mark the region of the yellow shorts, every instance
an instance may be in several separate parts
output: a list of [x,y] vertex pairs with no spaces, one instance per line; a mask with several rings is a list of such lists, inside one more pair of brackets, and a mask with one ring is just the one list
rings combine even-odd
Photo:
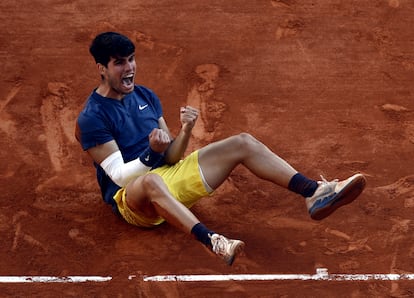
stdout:
[[[198,164],[198,151],[195,151],[173,166],[165,165],[148,172],[157,174],[161,177],[167,186],[171,194],[180,202],[190,209],[199,199],[210,194],[206,189],[203,183]],[[128,223],[141,227],[153,227],[162,223],[164,219],[160,217],[156,218],[148,218],[140,214],[134,213],[126,204],[126,188],[122,188],[114,195],[114,199],[117,204],[119,212]]]

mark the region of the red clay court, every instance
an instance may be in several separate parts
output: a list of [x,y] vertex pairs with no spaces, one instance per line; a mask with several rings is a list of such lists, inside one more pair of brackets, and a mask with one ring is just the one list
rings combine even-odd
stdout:
[[[173,282],[144,281],[144,276],[179,275],[315,274],[317,268],[327,268],[330,274],[412,274],[414,266],[413,222],[414,202],[414,2],[409,0],[316,1],[308,0],[218,1],[178,0],[120,1],[17,1],[3,0],[0,4],[0,56],[2,68],[0,80],[0,182],[2,187],[0,203],[0,276],[110,276],[111,280],[102,282],[62,282],[0,283],[0,297],[383,297],[408,297],[414,295],[414,280],[325,281],[319,280],[249,280]],[[208,254],[199,243],[166,224],[155,230],[143,230],[130,226],[114,215],[101,199],[91,161],[74,139],[75,119],[89,93],[97,86],[99,77],[88,47],[95,34],[109,30],[127,34],[137,45],[138,83],[155,90],[164,105],[164,115],[173,133],[179,129],[179,107],[187,104],[200,108],[201,114],[189,149],[194,149],[221,138],[244,131],[252,134],[306,175],[313,178],[343,179],[359,171],[367,177],[367,187],[359,199],[320,222],[311,221],[301,197],[256,178],[240,167],[213,197],[203,199],[193,208],[196,215],[209,227],[246,243],[245,255],[229,268],[219,259]]]

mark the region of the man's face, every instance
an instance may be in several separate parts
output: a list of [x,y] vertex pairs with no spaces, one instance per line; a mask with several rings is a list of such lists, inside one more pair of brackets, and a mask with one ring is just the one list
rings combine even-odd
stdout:
[[108,92],[107,96],[112,98],[121,99],[127,94],[132,92],[134,89],[134,82],[136,69],[135,54],[134,53],[126,57],[112,57],[108,63],[107,67],[101,66],[101,74],[104,78],[104,83],[108,88]]

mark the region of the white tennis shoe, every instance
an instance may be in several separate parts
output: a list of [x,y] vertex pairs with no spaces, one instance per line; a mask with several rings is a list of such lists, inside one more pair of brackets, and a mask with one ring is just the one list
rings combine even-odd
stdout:
[[218,234],[214,234],[210,236],[212,247],[212,251],[217,255],[223,259],[228,265],[232,265],[236,257],[243,251],[244,247],[244,241],[230,239]]
[[340,207],[350,203],[356,199],[361,194],[365,187],[366,183],[365,177],[361,174],[356,174],[343,181],[336,179],[329,182],[321,176],[322,181],[318,181],[319,186],[312,197],[306,198],[306,203],[311,219],[318,220],[324,219]]

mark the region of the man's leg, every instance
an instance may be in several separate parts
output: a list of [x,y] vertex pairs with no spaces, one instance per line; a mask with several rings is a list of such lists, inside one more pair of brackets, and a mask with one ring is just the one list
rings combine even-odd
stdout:
[[130,209],[137,213],[149,218],[156,218],[160,216],[172,225],[184,232],[190,233],[193,226],[200,222],[191,211],[173,197],[166,186],[161,177],[155,174],[148,174],[139,177],[128,185],[126,189],[126,201]]
[[242,164],[258,177],[269,181],[302,195],[306,200],[308,211],[312,219],[320,220],[328,216],[337,209],[342,206],[351,203],[364,189],[366,182],[363,174],[356,174],[343,181],[336,180],[329,182],[325,180],[317,182],[306,177],[299,173],[290,165],[249,134],[243,133],[208,145],[199,151],[199,163],[206,183],[213,189],[215,189],[224,182],[231,172],[238,164]]
[[199,150],[199,163],[206,181],[211,188],[215,189],[224,182],[231,172],[237,165],[242,164],[258,177],[270,181],[283,187],[287,188],[292,177],[298,173],[293,167],[270,150],[263,144],[248,134],[243,133],[214,143],[212,143]]
[[228,265],[232,265],[235,258],[242,250],[244,245],[242,241],[229,239],[210,230],[200,222],[192,212],[185,206],[174,198],[169,191],[166,185],[160,176],[156,174],[148,174],[143,176],[139,177],[128,185],[126,191],[126,202],[129,208],[138,215],[143,215],[149,218],[157,218],[160,216],[165,219],[168,223],[172,225],[186,233],[194,235],[199,241],[205,245],[222,258]]

